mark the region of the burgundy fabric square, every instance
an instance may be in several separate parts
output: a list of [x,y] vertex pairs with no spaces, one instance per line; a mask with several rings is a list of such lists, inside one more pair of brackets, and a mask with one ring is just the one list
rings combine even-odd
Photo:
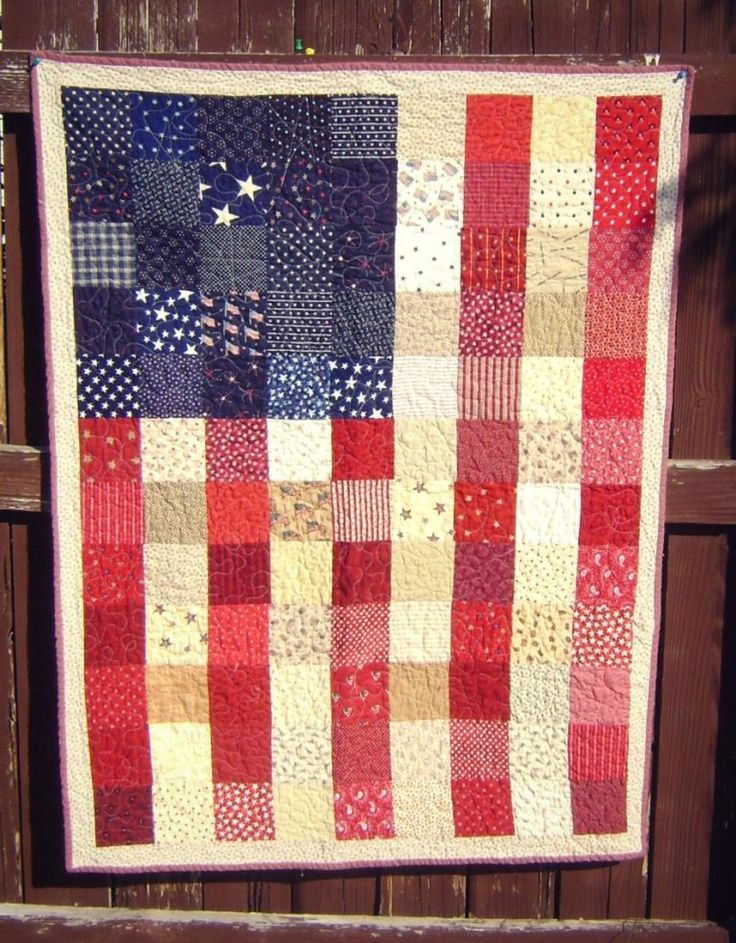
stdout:
[[332,479],[369,479],[392,478],[394,465],[394,436],[392,419],[363,420],[359,419],[334,419],[332,423]]
[[349,606],[360,604],[388,603],[390,599],[391,583],[391,542],[381,542],[339,543],[335,542],[333,550],[333,605],[338,606]]
[[494,664],[486,662],[460,663],[453,660],[450,664],[449,673],[450,713],[452,719],[465,720],[508,721],[510,717],[510,681],[508,664]]
[[571,783],[571,790],[573,829],[574,834],[612,834],[625,832],[627,828],[626,801],[626,783],[619,781],[611,782],[598,781],[582,783]]
[[458,482],[515,482],[518,474],[518,453],[519,431],[518,423],[488,420],[459,420],[457,426],[457,442]]
[[95,829],[97,845],[104,847],[118,845],[147,844],[154,842],[154,827],[152,797],[152,790],[150,786],[130,787],[98,788],[94,790]]
[[522,354],[524,295],[517,292],[506,292],[473,290],[461,292],[461,318],[459,348],[461,354],[468,356],[518,357]]
[[211,605],[228,605],[250,603],[270,603],[270,556],[269,543],[263,543],[232,545],[209,545],[209,588]]
[[391,776],[390,728],[388,720],[375,723],[363,723],[355,725],[334,725],[332,733],[333,780],[336,785],[344,785],[367,780],[389,781]]
[[619,547],[636,546],[638,540],[640,505],[640,488],[636,486],[594,485],[583,484],[581,488],[581,507],[580,544],[597,546],[610,545]]
[[507,604],[511,602],[513,595],[514,569],[514,544],[487,544],[476,542],[456,543],[455,552],[454,587],[453,594],[455,600],[476,600]]
[[134,665],[143,665],[145,661],[145,610],[143,604],[133,600],[129,602],[117,602],[106,605],[91,605],[85,601],[85,632],[84,636],[85,652],[85,665],[90,666],[117,665],[129,664]]

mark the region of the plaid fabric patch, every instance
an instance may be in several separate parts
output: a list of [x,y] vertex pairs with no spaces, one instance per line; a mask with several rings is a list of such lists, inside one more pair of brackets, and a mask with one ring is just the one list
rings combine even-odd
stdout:
[[657,613],[662,447],[665,429],[682,129],[687,119],[687,84],[678,70],[495,70],[491,67],[291,69],[245,66],[226,70],[81,64],[49,55],[33,69],[44,197],[49,349],[52,362],[63,758],[70,868],[118,871],[614,859],[642,853],[646,840],[651,672]]

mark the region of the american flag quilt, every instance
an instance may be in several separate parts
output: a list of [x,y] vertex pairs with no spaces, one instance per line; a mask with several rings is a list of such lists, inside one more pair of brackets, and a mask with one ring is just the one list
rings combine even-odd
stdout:
[[681,177],[691,78],[678,68],[548,68],[453,62],[179,63],[39,55],[31,67],[42,223],[51,412],[61,736],[68,865],[73,870],[134,871],[616,859],[642,854],[646,840],[662,528],[662,472],[668,420]]

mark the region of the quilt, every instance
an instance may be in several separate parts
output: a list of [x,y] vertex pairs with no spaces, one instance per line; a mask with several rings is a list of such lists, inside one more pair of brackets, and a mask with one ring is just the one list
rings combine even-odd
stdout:
[[134,871],[612,860],[640,855],[645,849],[662,540],[663,460],[668,426],[677,245],[690,75],[679,68],[526,67],[455,61],[185,63],[40,54],[31,67],[42,227],[52,451],[62,766],[68,867],[74,871]]

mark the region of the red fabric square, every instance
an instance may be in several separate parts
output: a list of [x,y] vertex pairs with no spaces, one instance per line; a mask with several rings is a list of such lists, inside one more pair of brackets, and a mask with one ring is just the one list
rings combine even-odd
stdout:
[[576,603],[573,614],[573,664],[580,665],[629,669],[631,664],[633,633],[633,610],[631,606],[616,608],[603,604],[594,606]]
[[637,162],[656,163],[659,146],[659,131],[661,119],[661,96],[614,96],[616,97],[598,97],[596,115],[596,162],[605,161],[610,163]]
[[572,782],[609,781],[625,781],[627,772],[628,730],[627,725],[571,724],[569,730],[568,748],[569,752],[570,778]]
[[523,293],[525,289],[526,259],[526,229],[521,227],[493,228],[486,226],[464,226],[461,235],[461,288],[466,291],[487,291]]
[[128,546],[105,546],[97,545],[83,547],[82,554],[83,565],[84,597],[85,605],[105,607],[136,603],[144,604],[143,550],[142,545]]
[[218,782],[266,782],[271,777],[271,716],[269,666],[228,667],[219,665],[210,665],[208,671],[213,771],[213,779]]
[[394,457],[393,419],[365,420],[361,419],[334,419],[332,423],[332,479],[376,479],[393,477]]
[[269,657],[269,609],[267,605],[250,604],[248,605],[226,605],[212,606],[209,611],[208,652],[209,664],[215,666],[226,666],[237,667],[267,665]]
[[233,605],[249,603],[270,603],[270,554],[269,543],[261,543],[234,545],[209,545],[209,592],[211,605]]
[[363,782],[341,785],[336,789],[334,802],[336,838],[340,840],[352,840],[386,838],[394,837],[394,827],[391,782]]
[[598,292],[591,292],[587,295],[586,310],[585,356],[596,358],[640,358],[646,356],[646,331],[648,304],[648,297],[642,293],[627,293],[605,294]]
[[505,543],[513,540],[515,527],[516,489],[513,484],[500,484],[488,483],[482,484],[457,482],[455,486],[455,500],[454,523],[456,541],[472,541]]
[[332,750],[333,780],[335,787],[368,781],[389,781],[391,777],[390,732],[388,721],[374,723],[366,723],[354,725],[334,725],[332,732]]
[[268,485],[265,481],[231,482],[210,481],[206,483],[208,539],[210,544],[256,543],[270,540],[269,496]]
[[653,229],[655,221],[656,189],[657,174],[656,161],[623,162],[602,160],[596,164],[596,187],[593,220],[595,226],[611,229],[638,228]]
[[457,424],[457,444],[458,480],[462,482],[515,482],[518,476],[518,454],[519,432],[518,423],[487,420],[459,420]]
[[142,485],[139,481],[113,480],[87,480],[82,482],[82,517],[83,539],[86,544],[133,544],[142,543],[144,539],[144,522]]
[[580,545],[578,553],[578,567],[576,593],[577,601],[589,605],[607,605],[615,608],[634,605],[638,568],[638,546]]
[[529,222],[529,179],[530,171],[528,163],[492,163],[484,162],[466,163],[464,182],[464,206],[463,221],[466,226],[485,226],[500,227],[510,226],[527,227]]
[[214,790],[215,836],[218,841],[252,841],[273,840],[275,836],[273,801],[273,790],[270,783],[221,783],[215,782]]
[[653,229],[619,229],[595,227],[589,233],[588,282],[589,291],[613,294],[621,291],[621,286],[626,286],[626,290],[633,293],[648,293],[653,237]]
[[94,730],[113,729],[130,729],[144,726],[147,721],[147,712],[145,670],[144,665],[128,664],[111,666],[90,666],[85,668],[85,686],[88,726]]
[[501,605],[492,603],[455,600],[452,606],[452,661],[469,669],[479,662],[507,664],[509,660],[512,617],[510,605]]
[[509,543],[458,542],[455,547],[454,585],[453,598],[457,600],[473,600],[507,604],[511,602],[513,595],[514,573],[514,545]]
[[147,726],[130,729],[90,729],[88,734],[93,785],[97,788],[131,787],[150,786],[152,782],[149,736]]
[[608,834],[621,833],[627,831],[626,794],[626,782],[601,782],[571,783],[571,803],[574,834]]
[[154,824],[152,804],[152,790],[150,786],[120,788],[98,788],[94,790],[95,832],[96,845],[103,847],[122,845],[149,844],[154,842]]
[[583,375],[583,419],[641,419],[643,414],[645,379],[645,361],[641,359],[599,359],[591,358],[585,360]]
[[636,486],[592,485],[583,484],[581,488],[581,507],[580,544],[593,545],[635,546],[638,540],[640,505],[640,488]]
[[391,578],[391,542],[335,543],[333,546],[333,605],[338,606],[347,606],[364,603],[369,604],[390,602]]
[[451,784],[454,816],[455,835],[459,837],[468,837],[494,835],[514,835],[513,813],[511,799],[511,788],[509,779],[495,780],[453,780]]
[[348,726],[357,724],[372,723],[388,720],[389,712],[388,680],[389,672],[387,663],[374,662],[360,666],[343,666],[333,669],[331,678],[332,686],[332,712],[333,724]]
[[466,165],[473,162],[529,163],[532,117],[532,97],[508,95],[468,95],[466,99],[466,131],[465,154]]
[[145,610],[143,604],[133,600],[129,602],[112,603],[108,605],[85,604],[84,614],[85,624],[84,634],[85,652],[85,665],[90,666],[121,665],[125,664],[142,665],[145,661]]
[[331,662],[334,667],[339,666],[360,665],[369,662],[384,662],[388,660],[389,648],[389,605],[368,605],[332,606],[332,629]]
[[453,720],[492,720],[507,721],[510,717],[510,684],[508,664],[495,664],[488,662],[457,662],[452,660],[449,667],[450,714]]
[[499,721],[454,720],[450,721],[450,736],[452,775],[452,780],[485,779],[497,780],[509,778],[509,732],[507,722]]
[[225,481],[264,480],[268,478],[267,428],[265,419],[207,419],[206,424],[206,452],[207,476],[209,481]]
[[140,441],[140,421],[136,419],[120,418],[89,418],[79,420],[80,467],[82,480],[94,479],[100,481],[141,481]]
[[591,484],[637,484],[641,483],[642,461],[642,421],[637,419],[585,419],[582,425],[582,481]]
[[524,297],[521,293],[506,292],[464,291],[461,296],[461,316],[459,350],[462,355],[479,356],[517,357],[521,355],[523,326]]

